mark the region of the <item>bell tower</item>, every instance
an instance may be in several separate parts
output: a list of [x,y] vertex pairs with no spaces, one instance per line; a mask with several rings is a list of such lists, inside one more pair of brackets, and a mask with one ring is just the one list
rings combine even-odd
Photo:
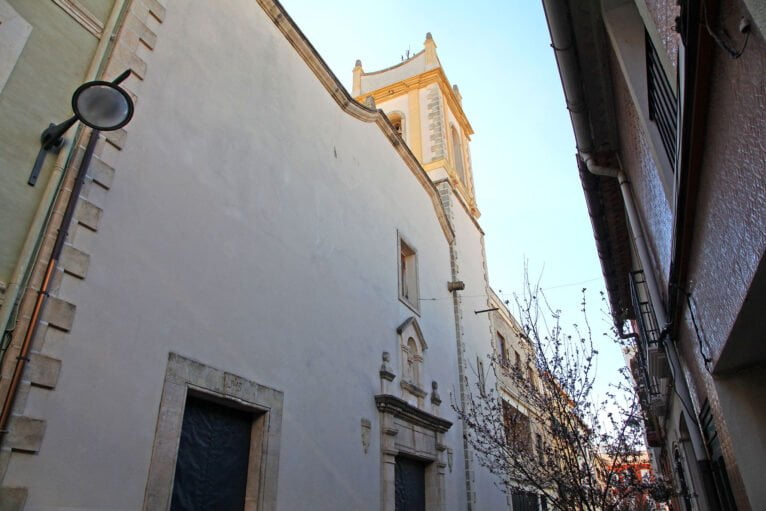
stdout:
[[469,145],[473,130],[462,108],[462,97],[457,85],[450,85],[436,52],[436,44],[431,34],[427,33],[422,50],[392,66],[378,71],[367,72],[363,70],[361,61],[357,60],[353,72],[353,95],[361,104],[372,98],[379,109],[383,110],[433,181],[448,180],[476,219],[480,214],[476,205]]

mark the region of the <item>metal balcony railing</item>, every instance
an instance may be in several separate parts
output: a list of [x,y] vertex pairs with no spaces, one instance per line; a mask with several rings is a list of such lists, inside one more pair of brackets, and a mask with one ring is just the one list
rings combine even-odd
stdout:
[[649,118],[657,125],[663,147],[673,169],[675,168],[677,151],[676,146],[678,102],[663,67],[656,49],[653,44],[647,32],[645,36],[646,46],[646,63]]
[[637,352],[642,374],[645,379],[650,394],[657,394],[658,390],[649,373],[649,367],[650,347],[658,346],[661,333],[657,321],[654,309],[649,299],[649,294],[646,280],[643,270],[629,272],[629,280],[632,305],[636,316],[636,323],[638,327],[638,335]]

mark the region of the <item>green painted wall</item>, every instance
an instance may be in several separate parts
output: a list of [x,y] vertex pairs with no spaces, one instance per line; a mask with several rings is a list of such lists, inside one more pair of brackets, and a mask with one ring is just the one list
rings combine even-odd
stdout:
[[[71,96],[76,87],[83,82],[99,40],[86,30],[51,0],[8,0],[15,10],[33,26],[30,36],[0,97],[0,282],[7,283],[20,255],[21,248],[46,185],[50,177],[55,155],[49,155],[36,187],[27,186],[27,180],[39,149],[40,132],[52,122],[60,122],[71,116]],[[86,8],[99,18],[106,18],[114,0],[86,1]]]
[[106,22],[113,5],[113,0],[79,0],[79,2],[85,9],[96,17],[102,24]]

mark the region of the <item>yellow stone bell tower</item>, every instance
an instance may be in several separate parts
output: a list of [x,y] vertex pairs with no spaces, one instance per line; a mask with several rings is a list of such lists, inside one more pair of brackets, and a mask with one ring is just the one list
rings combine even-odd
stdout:
[[473,130],[462,108],[462,98],[457,85],[451,86],[437,56],[435,42],[429,32],[424,42],[424,49],[398,64],[378,71],[364,72],[361,61],[357,60],[353,73],[353,95],[359,102],[370,104],[371,97],[376,107],[383,110],[433,181],[448,179],[475,219],[480,215],[476,205],[469,145]]

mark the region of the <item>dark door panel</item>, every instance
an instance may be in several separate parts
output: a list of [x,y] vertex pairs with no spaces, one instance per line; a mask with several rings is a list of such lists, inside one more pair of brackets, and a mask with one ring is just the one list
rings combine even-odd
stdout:
[[425,511],[425,464],[416,460],[409,458],[397,456],[395,468],[395,511]]
[[251,414],[192,397],[186,401],[174,482],[171,511],[236,510],[244,509],[251,431],[253,419]]

